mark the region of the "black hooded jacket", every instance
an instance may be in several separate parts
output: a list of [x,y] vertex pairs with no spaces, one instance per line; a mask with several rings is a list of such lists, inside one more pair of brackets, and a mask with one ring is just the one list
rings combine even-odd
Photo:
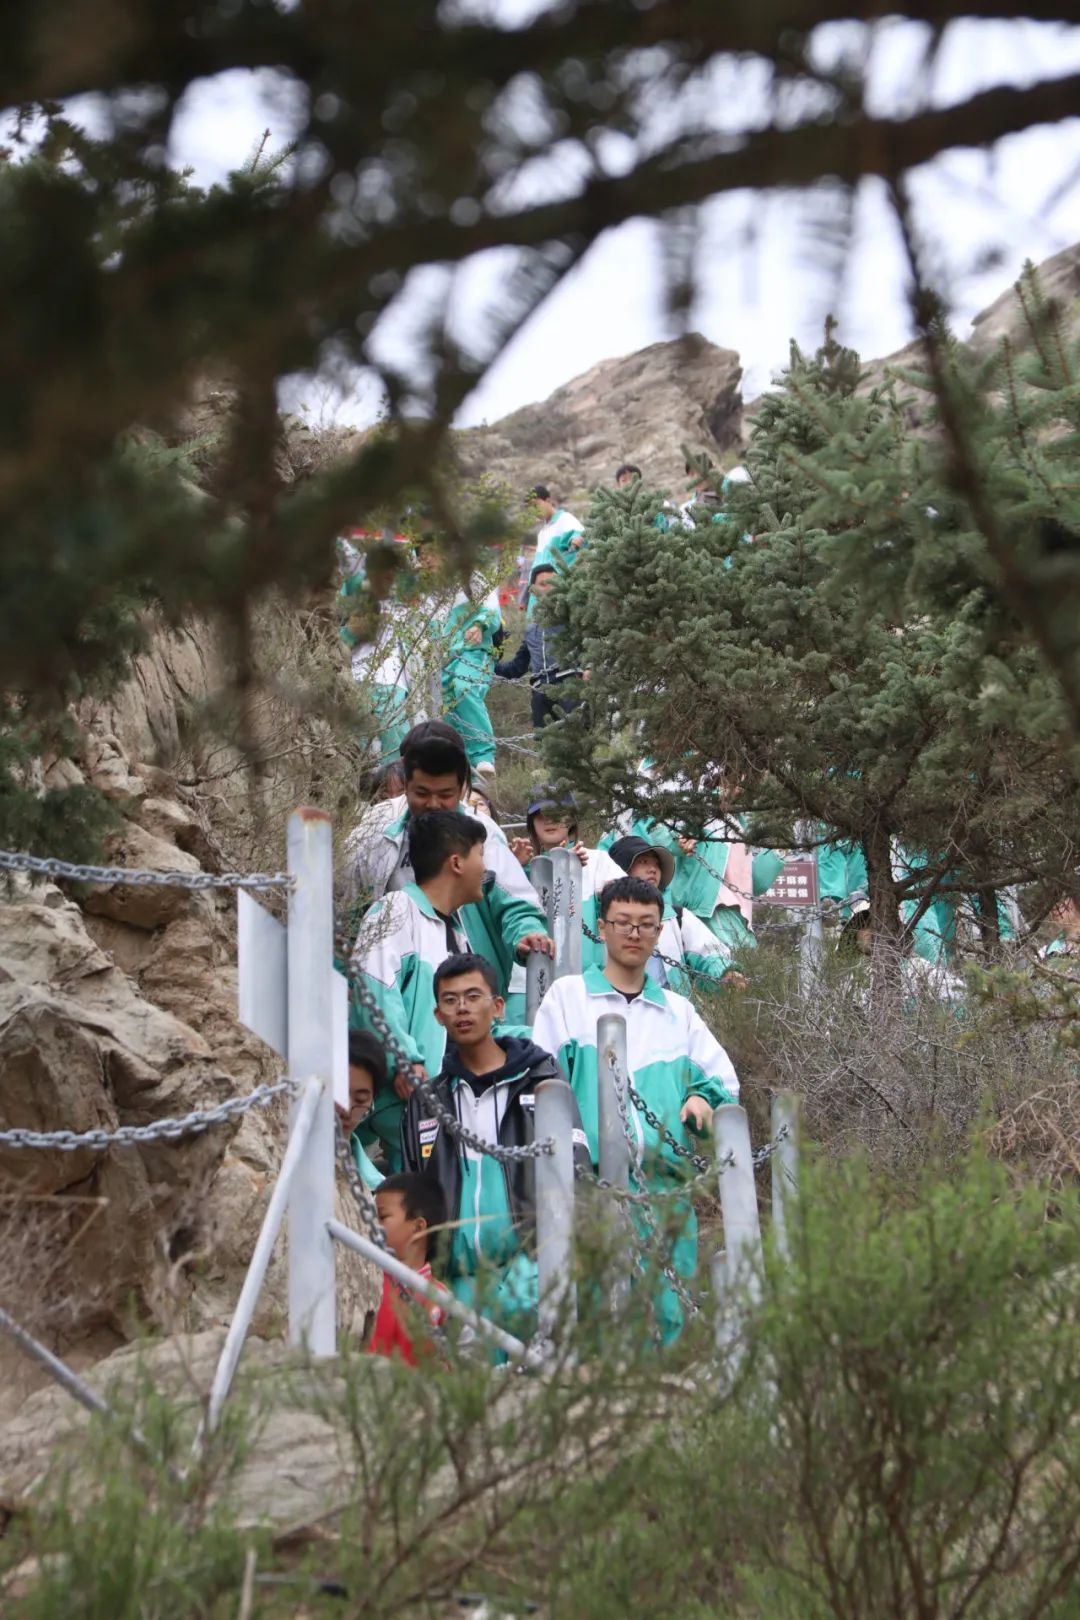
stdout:
[[[442,1106],[457,1117],[455,1093],[460,1085],[468,1084],[479,1097],[497,1083],[509,1082],[498,1132],[500,1146],[528,1146],[535,1138],[534,1093],[538,1081],[564,1077],[554,1058],[527,1038],[515,1035],[496,1035],[497,1043],[504,1049],[506,1060],[500,1068],[478,1078],[465,1069],[455,1044],[448,1042],[442,1068],[433,1084]],[[440,1183],[450,1221],[459,1220],[462,1185],[461,1150],[418,1092],[411,1094],[400,1125],[404,1170],[432,1176]],[[502,1165],[509,1213],[518,1232],[529,1232],[535,1227],[535,1175],[534,1160],[507,1162]],[[591,1168],[587,1142],[575,1104],[574,1167]]]

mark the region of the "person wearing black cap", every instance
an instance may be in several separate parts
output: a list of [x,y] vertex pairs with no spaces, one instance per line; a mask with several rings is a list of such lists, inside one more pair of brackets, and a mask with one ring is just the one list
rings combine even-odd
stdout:
[[691,911],[672,905],[666,893],[675,874],[675,860],[671,851],[642,837],[630,835],[618,839],[609,849],[610,861],[624,873],[654,884],[664,897],[662,928],[653,953],[646,965],[646,973],[661,985],[687,996],[691,990],[691,974],[700,974],[717,983],[727,978],[729,983],[746,982],[731,968],[730,958],[714,935]]

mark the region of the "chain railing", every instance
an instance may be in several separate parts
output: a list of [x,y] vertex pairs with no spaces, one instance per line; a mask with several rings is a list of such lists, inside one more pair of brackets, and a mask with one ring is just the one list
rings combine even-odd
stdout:
[[37,857],[24,852],[0,851],[0,871],[19,872],[56,879],[103,884],[121,884],[131,887],[171,887],[199,891],[221,889],[254,891],[291,888],[294,882],[287,872],[251,874],[145,870],[74,863],[52,857]]
[[212,1108],[195,1110],[184,1116],[163,1118],[143,1126],[120,1126],[113,1130],[97,1129],[79,1133],[66,1130],[43,1132],[20,1128],[0,1131],[0,1147],[68,1151],[104,1151],[112,1147],[136,1146],[160,1140],[175,1141],[187,1136],[199,1134],[214,1126],[228,1123],[279,1096],[295,1094],[297,1083],[287,1078],[274,1083],[265,1084],[244,1095],[231,1098]]

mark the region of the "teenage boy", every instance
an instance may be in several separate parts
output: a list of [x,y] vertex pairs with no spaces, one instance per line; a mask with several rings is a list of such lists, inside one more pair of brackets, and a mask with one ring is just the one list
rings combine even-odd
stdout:
[[[576,708],[580,700],[568,697],[558,698],[548,695],[564,681],[584,674],[578,668],[560,669],[557,660],[558,630],[530,619],[526,625],[523,640],[513,658],[496,663],[495,673],[500,679],[517,680],[528,674],[531,691],[531,717],[534,728],[539,729],[551,720],[560,718]],[[530,588],[541,603],[555,584],[557,572],[553,562],[543,561],[535,564],[530,575]]]
[[646,966],[647,975],[663,987],[688,996],[692,985],[690,973],[701,975],[718,984],[728,976],[732,984],[746,981],[730,967],[730,958],[713,935],[695,915],[684,907],[671,905],[667,892],[675,873],[674,857],[666,847],[632,835],[617,840],[610,848],[609,863],[617,869],[616,875],[629,874],[654,885],[664,897],[663,925],[654,950]]
[[[485,830],[479,822],[454,810],[421,814],[409,824],[412,881],[375,903],[363,921],[351,959],[351,973],[372,993],[395,1038],[415,1070],[431,1075],[438,1074],[445,1044],[445,1030],[435,1017],[433,986],[435,972],[446,956],[469,949],[459,909],[481,897],[485,874]],[[412,1089],[409,1076],[399,1072],[381,1091],[370,1123],[385,1146],[392,1171],[400,1169],[400,1127],[403,1103]],[[369,1016],[354,997],[351,1022],[363,1028]]]
[[[601,1016],[618,1013],[626,1019],[628,1075],[644,1104],[682,1146],[690,1147],[690,1135],[708,1131],[715,1107],[738,1099],[738,1081],[729,1058],[686,997],[660,987],[646,971],[663,923],[663,896],[655,886],[629,874],[606,886],[600,897],[600,932],[607,950],[607,967],[556,980],[541,1003],[534,1030],[535,1042],[553,1054],[570,1081],[578,1101],[593,1163],[598,1164],[598,1078],[597,1023]],[[628,1108],[647,1189],[668,1193],[682,1179],[685,1165],[636,1106]],[[687,1200],[668,1207],[672,1220],[683,1222],[672,1248],[672,1264],[680,1276],[691,1278],[696,1270],[697,1228],[692,1204]],[[665,1284],[657,1296],[657,1312],[664,1339],[676,1337],[683,1320],[675,1292]]]
[[[402,1126],[402,1152],[405,1169],[418,1172],[438,1183],[450,1217],[450,1242],[445,1274],[455,1296],[508,1320],[536,1306],[535,1215],[535,1174],[532,1162],[501,1163],[466,1146],[449,1134],[423,1098],[414,1092],[407,1105]],[[434,1015],[447,1037],[446,1052],[434,1088],[444,1108],[480,1139],[503,1146],[526,1146],[534,1140],[535,1088],[540,1081],[562,1077],[553,1057],[529,1038],[497,1031],[505,1007],[489,962],[471,952],[446,958],[434,976]],[[575,1158],[584,1169],[589,1165],[586,1139],[579,1121],[574,1133]]]
[[[438,1186],[428,1177],[399,1173],[385,1179],[376,1192],[376,1206],[388,1247],[397,1258],[426,1280],[433,1281],[431,1258],[440,1231],[445,1225],[445,1204]],[[384,1272],[383,1288],[372,1337],[368,1347],[369,1353],[399,1358],[412,1367],[416,1365],[418,1353],[431,1354],[431,1341],[416,1343],[402,1314],[402,1289]],[[441,1325],[444,1314],[438,1307],[426,1301],[417,1300],[434,1329]]]
[[584,543],[584,526],[581,521],[558,503],[546,485],[538,482],[531,491],[533,504],[539,509],[544,521],[537,534],[535,563],[543,561],[559,564],[565,569],[572,566]]
[[642,470],[634,464],[624,463],[617,469],[614,481],[617,488],[621,489],[627,487],[634,482],[642,480]]
[[[409,883],[413,878],[407,834],[411,819],[433,809],[469,812],[462,802],[470,781],[469,764],[460,734],[444,721],[429,721],[412,728],[401,747],[406,792],[399,798],[370,808],[349,840],[355,890],[380,897]],[[473,816],[486,833],[485,856],[488,874],[479,901],[464,906],[460,920],[471,947],[492,962],[504,994],[515,962],[536,949],[552,956],[554,947],[535,893],[510,850],[502,831],[489,816],[479,812]]]

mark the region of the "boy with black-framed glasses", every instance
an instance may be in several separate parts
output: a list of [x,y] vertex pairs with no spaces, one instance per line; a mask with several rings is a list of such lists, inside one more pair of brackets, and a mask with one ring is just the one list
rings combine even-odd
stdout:
[[[401,1146],[404,1168],[436,1179],[441,1187],[450,1221],[445,1277],[457,1297],[529,1333],[535,1324],[517,1320],[536,1307],[535,1214],[535,1174],[532,1161],[499,1162],[453,1137],[425,1098],[415,1093],[409,1099],[402,1122]],[[505,1008],[494,969],[484,956],[463,952],[445,958],[434,976],[435,1018],[446,1032],[446,1051],[434,1088],[441,1105],[474,1135],[500,1147],[524,1147],[534,1140],[535,1088],[540,1081],[562,1077],[553,1057],[528,1037],[499,1028]],[[586,1137],[580,1123],[574,1134],[575,1159],[585,1169],[588,1164]]]
[[[654,884],[628,874],[606,885],[599,896],[599,932],[606,946],[606,967],[557,979],[542,1001],[534,1027],[535,1042],[552,1053],[569,1079],[579,1105],[593,1163],[598,1163],[598,1018],[618,1013],[626,1019],[628,1076],[644,1106],[665,1127],[663,1136],[635,1104],[627,1109],[633,1137],[631,1156],[639,1157],[646,1188],[668,1194],[685,1175],[687,1160],[676,1155],[668,1137],[689,1150],[692,1136],[708,1132],[715,1107],[738,1099],[739,1084],[730,1059],[688,999],[659,985],[646,971],[662,927],[663,897]],[[697,1242],[696,1219],[690,1200],[669,1202],[666,1209],[679,1229],[672,1245],[672,1264],[681,1276],[692,1277],[696,1268]],[[683,1319],[676,1294],[665,1283],[655,1303],[664,1339],[676,1337]]]

